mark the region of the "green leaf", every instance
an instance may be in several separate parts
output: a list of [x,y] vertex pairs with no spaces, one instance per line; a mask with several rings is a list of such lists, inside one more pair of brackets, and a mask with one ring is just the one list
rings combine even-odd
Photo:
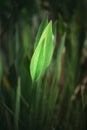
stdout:
[[18,129],[19,116],[20,110],[20,102],[21,94],[21,90],[20,77],[18,78],[18,82],[17,91],[16,98],[15,111],[15,121],[14,119],[15,123],[15,128]]
[[29,26],[27,22],[23,22],[22,25],[22,27],[23,31],[22,29],[23,33],[22,31],[23,44],[24,54],[25,54],[29,51],[30,47],[30,36],[31,38],[30,33]]
[[32,57],[30,65],[30,70],[31,76],[33,81],[39,79],[43,71],[45,71],[45,70],[49,65],[51,61],[53,53],[54,47],[54,45],[52,39],[52,22],[49,22],[49,23],[45,28],[39,40],[39,42]]
[[34,49],[35,49],[37,45],[42,34],[44,30],[48,23],[47,15],[42,22],[37,33],[36,40],[34,47]]
[[[57,26],[58,22],[56,21],[55,21],[52,28],[53,32],[53,35],[56,36],[57,30]],[[56,40],[56,37],[55,38]]]
[[57,57],[57,61],[60,65],[60,61],[62,57],[63,49],[65,44],[66,32],[64,32],[63,36],[62,36],[60,44],[58,50]]

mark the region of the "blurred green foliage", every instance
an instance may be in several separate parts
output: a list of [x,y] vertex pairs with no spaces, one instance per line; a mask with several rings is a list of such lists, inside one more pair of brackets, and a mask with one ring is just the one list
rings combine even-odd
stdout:
[[[0,125],[0,129],[3,130],[9,129],[7,130],[52,130],[86,130],[87,128],[86,124],[87,120],[87,67],[87,50],[86,46],[87,42],[87,10],[86,6],[87,4],[87,0],[55,0],[31,0],[33,1],[25,0],[0,0]],[[43,32],[43,28],[39,29],[38,37],[36,37],[36,33],[39,27],[41,22],[47,13],[48,19],[53,21],[54,25],[56,20],[57,29],[56,34],[57,35],[56,40],[55,48],[52,60],[49,66],[42,76],[39,81],[32,84],[32,80],[30,74],[30,64],[31,58],[38,41],[39,34]],[[66,30],[66,40],[63,45],[63,35]]]

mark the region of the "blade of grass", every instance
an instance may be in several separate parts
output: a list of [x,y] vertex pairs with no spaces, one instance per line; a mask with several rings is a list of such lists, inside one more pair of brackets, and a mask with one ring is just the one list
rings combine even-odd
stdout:
[[17,88],[16,99],[15,112],[15,119],[14,117],[15,125],[15,130],[16,130],[20,129],[18,127],[19,122],[19,118],[20,106],[20,101],[21,95],[20,97],[21,93],[21,82],[20,84],[21,80],[20,82],[20,77],[18,77],[18,84]]

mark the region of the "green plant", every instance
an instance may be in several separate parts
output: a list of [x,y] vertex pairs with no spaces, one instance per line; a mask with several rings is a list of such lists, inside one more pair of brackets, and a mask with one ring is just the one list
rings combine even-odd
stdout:
[[[7,3],[2,2],[4,8],[7,4],[8,9],[1,12],[5,12],[1,14],[0,24],[1,22],[0,41],[1,45],[8,43],[6,47],[7,47],[5,52],[3,52],[3,46],[0,50],[0,102],[0,129],[2,130],[6,129],[11,130],[53,130],[51,129],[60,130],[82,130],[86,130],[87,98],[87,90],[86,92],[87,81],[82,81],[87,74],[87,70],[85,68],[85,74],[82,66],[81,60],[84,56],[82,52],[86,39],[86,33],[83,28],[85,25],[82,19],[77,17],[80,13],[80,9],[81,1],[79,6],[74,4],[72,9],[69,13],[67,6],[68,2],[63,1],[63,8],[60,9],[57,4],[52,4],[55,2],[49,1],[48,5],[51,11],[55,12],[57,19],[56,23],[49,19],[49,23],[46,16],[39,27],[36,39],[32,30],[33,23],[31,23],[32,19],[29,20],[29,16],[31,17],[34,13],[31,8],[30,15],[27,13],[29,12],[27,7],[24,6],[30,1],[24,1],[26,2],[16,1],[16,4],[11,4],[11,2]],[[61,86],[60,81],[61,75],[64,76],[63,86]],[[15,10],[11,10],[13,6],[17,4],[19,6],[14,6]],[[71,3],[71,8],[73,4],[75,1]],[[32,2],[33,6],[34,6],[35,2]],[[35,40],[35,44],[33,44],[34,38]],[[60,11],[57,14],[57,9]],[[10,15],[12,17],[6,17]],[[61,65],[64,61],[63,66]],[[59,2],[61,6],[61,2],[59,1]],[[63,69],[63,75],[62,72],[62,68]],[[63,53],[64,48],[65,52]],[[16,16],[15,14],[19,14]]]

